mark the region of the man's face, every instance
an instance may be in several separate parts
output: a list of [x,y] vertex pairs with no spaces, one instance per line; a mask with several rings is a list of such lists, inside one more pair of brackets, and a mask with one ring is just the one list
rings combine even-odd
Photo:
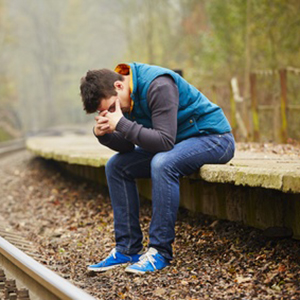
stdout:
[[122,94],[118,93],[118,95],[114,96],[111,97],[107,99],[103,99],[100,104],[97,111],[99,113],[106,110],[110,112],[114,112],[115,110],[115,104],[117,99],[119,99],[122,112],[125,113],[129,112],[130,110],[131,99],[129,97],[125,97]]
[[114,84],[117,95],[106,99],[102,99],[98,108],[98,112],[100,113],[103,111],[107,110],[110,112],[114,112],[115,110],[115,104],[117,99],[119,99],[122,112],[124,113],[130,111],[131,102],[129,88],[128,84],[128,80],[124,80],[126,81],[116,81]]
[[101,113],[101,112],[106,110],[110,112],[114,112],[115,110],[115,103],[118,98],[118,94],[117,96],[113,96],[107,99],[103,99],[100,104],[98,108],[98,112]]
[[117,91],[117,95],[115,96],[111,96],[111,97],[106,99],[102,99],[102,101],[100,101],[100,104],[97,110],[98,113],[102,113],[101,112],[106,110],[110,112],[114,112],[115,110],[115,104],[117,99],[119,99],[122,112],[125,113],[130,111],[131,101],[129,94],[124,93],[123,91]]

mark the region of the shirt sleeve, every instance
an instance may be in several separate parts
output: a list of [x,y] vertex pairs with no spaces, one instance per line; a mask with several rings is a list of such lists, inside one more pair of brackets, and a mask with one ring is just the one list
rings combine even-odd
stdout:
[[115,131],[114,133],[110,134],[106,134],[102,136],[96,136],[94,132],[94,134],[98,140],[102,145],[106,146],[115,151],[122,153],[128,152],[132,151],[135,147],[134,144],[123,137],[122,133]]
[[137,145],[150,152],[154,153],[171,150],[174,146],[177,132],[177,116],[179,101],[179,95],[177,86],[172,77],[168,75],[157,77],[150,85],[147,96],[148,105],[151,112],[152,126],[154,128],[146,128],[136,122],[131,121],[123,117],[120,120],[117,125],[116,130],[123,134],[124,138],[132,143]]

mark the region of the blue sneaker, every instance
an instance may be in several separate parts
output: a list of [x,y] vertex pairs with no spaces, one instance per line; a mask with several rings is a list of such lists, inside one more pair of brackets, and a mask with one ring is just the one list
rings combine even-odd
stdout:
[[107,258],[106,258],[97,264],[91,265],[86,268],[90,271],[98,272],[102,272],[118,267],[118,266],[130,263],[134,263],[138,261],[141,255],[141,254],[130,255],[126,255],[116,251],[115,247],[110,253]]
[[158,252],[155,248],[149,248],[149,250],[144,254],[140,257],[139,261],[129,266],[124,270],[127,272],[132,273],[143,274],[146,272],[152,272],[156,270],[160,270],[164,268],[169,265],[170,265],[169,261],[162,256]]

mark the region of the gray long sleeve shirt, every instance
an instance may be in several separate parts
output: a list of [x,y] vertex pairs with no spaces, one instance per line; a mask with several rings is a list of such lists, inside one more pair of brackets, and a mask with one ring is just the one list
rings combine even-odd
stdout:
[[172,77],[165,75],[157,78],[150,84],[147,95],[147,100],[149,108],[151,112],[152,128],[146,128],[142,125],[122,117],[118,123],[115,132],[111,134],[106,134],[103,136],[97,136],[100,143],[118,152],[128,152],[134,149],[135,145],[139,146],[145,150],[154,153],[167,151],[173,148],[176,139],[177,129],[177,114],[179,102],[179,96],[178,89]]

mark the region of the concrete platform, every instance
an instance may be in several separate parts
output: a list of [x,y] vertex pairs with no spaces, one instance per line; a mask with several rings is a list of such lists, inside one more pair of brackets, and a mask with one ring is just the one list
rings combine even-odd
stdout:
[[[300,157],[296,155],[284,155],[257,153],[246,151],[237,151],[234,159],[225,165],[205,165],[198,172],[187,178],[181,180],[181,205],[189,209],[213,215],[220,218],[238,221],[263,229],[274,226],[284,226],[292,229],[295,237],[300,238]],[[115,152],[99,144],[95,137],[90,135],[69,134],[53,137],[39,137],[27,139],[27,149],[39,156],[59,161],[64,168],[74,173],[105,184],[104,167],[107,161]],[[139,180],[139,191],[144,197],[151,198],[151,183],[147,180]]]
[[[201,168],[197,177],[209,182],[220,183],[231,183],[231,184],[280,190],[284,192],[300,193],[300,157],[294,156],[285,156],[273,154],[254,153],[245,151],[241,152],[237,151],[234,159],[225,165],[206,165]],[[41,137],[28,139],[26,144],[28,149],[37,155],[50,159],[66,162],[70,164],[75,164],[96,167],[100,167],[105,166],[106,162],[115,152],[103,146],[92,136],[67,135],[62,137]]]

